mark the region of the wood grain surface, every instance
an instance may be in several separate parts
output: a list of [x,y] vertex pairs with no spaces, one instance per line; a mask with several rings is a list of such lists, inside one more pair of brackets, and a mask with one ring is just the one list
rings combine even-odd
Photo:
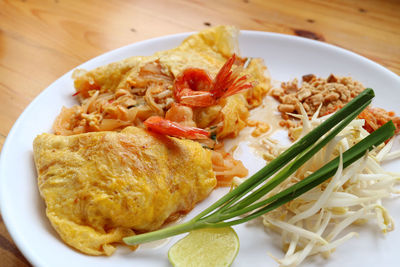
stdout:
[[[0,150],[11,127],[25,107],[42,91],[51,83],[63,74],[80,64],[107,51],[145,39],[176,33],[198,30],[220,24],[236,25],[239,29],[266,31],[296,35],[329,43],[353,51],[379,63],[399,75],[400,73],[400,1],[396,0],[333,0],[329,1],[307,0],[298,1],[280,0],[243,0],[239,1],[219,0],[210,1],[194,0],[138,0],[132,1],[124,0],[116,1],[104,0],[100,1],[48,0],[0,0]],[[0,266],[29,266],[28,262],[18,250],[7,231],[2,220],[0,220]]]

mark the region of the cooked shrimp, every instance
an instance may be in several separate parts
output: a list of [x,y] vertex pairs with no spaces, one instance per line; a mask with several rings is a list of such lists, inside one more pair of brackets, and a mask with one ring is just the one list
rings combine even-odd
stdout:
[[212,105],[215,101],[214,97],[210,91],[213,85],[212,79],[210,77],[204,70],[195,68],[187,68],[181,75],[176,78],[174,85],[174,94],[175,100],[179,103],[184,104],[190,106],[195,106],[204,107]]
[[220,70],[213,81],[205,71],[201,69],[191,68],[184,70],[182,74],[177,77],[174,83],[174,95],[176,102],[193,107],[205,107],[215,105],[219,99],[230,96],[244,90],[252,88],[254,84],[246,82],[248,77],[246,75],[239,77],[242,68],[238,67],[232,71],[232,67],[236,59],[236,55],[234,53]]
[[193,127],[183,126],[180,124],[163,118],[158,116],[153,116],[144,121],[145,126],[149,129],[153,131],[161,134],[184,138],[189,139],[207,139],[210,134],[208,131],[199,128]]
[[175,103],[173,103],[168,111],[167,111],[165,115],[165,119],[175,122],[176,122],[183,126],[196,127],[196,124],[193,119],[193,111],[190,107],[182,105]]

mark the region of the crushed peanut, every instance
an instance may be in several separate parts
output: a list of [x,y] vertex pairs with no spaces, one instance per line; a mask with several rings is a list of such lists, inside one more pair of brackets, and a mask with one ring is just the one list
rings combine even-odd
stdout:
[[271,91],[271,95],[280,102],[278,109],[281,113],[283,120],[278,124],[289,129],[289,136],[291,140],[296,140],[298,136],[301,122],[290,118],[289,113],[300,114],[300,103],[303,107],[310,118],[320,107],[319,115],[322,116],[333,112],[337,109],[343,106],[365,89],[365,88],[360,82],[352,80],[352,77],[338,77],[332,74],[327,78],[319,78],[312,74],[303,75],[301,85],[299,88],[297,79],[287,82],[282,83],[280,88],[276,88]]
[[259,121],[252,120],[248,120],[247,122],[247,126],[252,127],[256,127],[251,134],[253,137],[257,137],[264,133],[268,132],[269,128],[270,130],[270,125],[267,123]]
[[337,77],[332,74],[327,78],[319,78],[312,74],[302,76],[302,82],[300,88],[298,85],[298,79],[286,83],[282,83],[281,88],[274,89],[271,94],[281,103],[278,107],[278,109],[282,114],[282,118],[285,120],[289,119],[289,115],[286,113],[295,113],[300,114],[300,110],[299,103],[303,104],[305,110],[309,116],[312,116],[318,109],[321,104],[320,114],[322,115],[330,113],[339,106],[343,106],[365,89],[365,88],[359,81],[354,81],[349,77]]

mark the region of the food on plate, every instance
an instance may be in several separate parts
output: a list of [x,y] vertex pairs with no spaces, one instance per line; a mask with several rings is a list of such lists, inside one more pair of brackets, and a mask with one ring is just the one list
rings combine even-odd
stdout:
[[[289,136],[292,141],[296,140],[301,132],[301,121],[292,119],[296,116],[290,116],[293,114],[300,114],[302,106],[310,119],[313,115],[322,116],[332,113],[341,108],[366,88],[359,82],[354,80],[350,77],[340,77],[332,74],[327,78],[316,77],[312,74],[302,76],[302,81],[299,87],[297,79],[287,82],[283,82],[279,88],[275,88],[271,91],[271,95],[279,101],[278,110],[281,112],[282,120],[279,125],[289,128]],[[400,118],[395,116],[393,111],[388,112],[382,108],[368,107],[358,117],[365,120],[364,128],[371,132],[377,129],[391,119],[396,126],[396,133],[400,132]]]
[[144,121],[145,126],[150,130],[165,135],[178,137],[182,137],[188,139],[206,139],[210,137],[210,133],[209,132],[199,128],[189,126],[185,126],[173,121],[165,119],[161,117],[157,116],[153,116]]
[[[235,137],[245,127],[249,114],[249,110],[260,105],[263,98],[270,89],[270,79],[262,60],[257,58],[246,59],[239,56],[238,39],[238,30],[230,26],[218,26],[195,34],[185,39],[180,46],[169,50],[158,52],[151,56],[136,56],[88,71],[79,69],[73,73],[76,94],[79,104],[69,108],[63,107],[53,126],[54,133],[62,135],[68,135],[96,131],[119,131],[128,126],[147,127],[153,131],[191,139],[208,139],[202,141],[205,147],[213,149],[213,161],[218,168],[217,178],[220,186],[229,186],[232,178],[236,176],[243,177],[247,175],[247,171],[241,163],[224,151],[223,146],[214,147],[218,143],[229,137]],[[190,129],[182,130],[182,127],[194,127]]]
[[[184,223],[155,231],[124,238],[124,242],[129,245],[134,245],[161,239],[186,232],[203,228],[217,228],[240,224],[261,216],[293,201],[298,197],[320,185],[345,168],[355,168],[351,164],[363,158],[366,152],[378,146],[393,135],[395,128],[392,122],[387,123],[361,140],[355,144],[348,145],[343,153],[334,154],[332,158],[327,158],[328,162],[324,162],[323,166],[307,170],[311,158],[328,144],[337,142],[336,136],[364,109],[370,104],[374,94],[372,89],[366,89],[361,94],[309,132],[285,151],[280,151],[279,155],[251,177],[242,182],[235,188],[192,219]],[[282,188],[281,184],[287,184],[286,180],[303,167],[306,167],[306,175],[295,181],[288,187]],[[328,152],[329,157],[332,154]]]
[[327,79],[318,77],[312,74],[302,76],[302,81],[299,87],[297,79],[287,82],[283,82],[279,88],[275,88],[271,91],[271,95],[275,97],[280,103],[278,110],[282,112],[282,117],[287,120],[289,117],[288,113],[300,114],[300,103],[310,117],[320,108],[319,114],[326,114],[334,109],[338,106],[342,106],[347,103],[357,95],[362,92],[365,88],[360,82],[354,80],[350,77],[338,77],[332,74]]
[[188,266],[205,267],[213,266],[224,267],[231,266],[239,251],[239,239],[233,228],[229,227],[225,227],[223,228],[209,228],[196,230],[191,232],[172,246],[169,250],[168,255],[169,260],[174,267],[184,267]]
[[[387,159],[400,158],[399,152],[389,152],[395,139],[391,139],[387,145],[381,144],[370,151],[346,169],[340,167],[332,178],[284,205],[270,212],[263,215],[263,222],[266,227],[280,234],[285,255],[282,259],[276,259],[281,266],[296,266],[309,256],[319,254],[328,257],[340,244],[357,235],[355,231],[348,232],[350,225],[361,225],[371,221],[384,233],[394,230],[394,223],[390,215],[383,205],[382,201],[399,192],[396,188],[400,181],[400,173],[387,172],[381,167],[381,163]],[[360,140],[370,135],[370,131],[364,130],[365,122],[360,116],[347,126],[338,135],[310,160],[276,188],[268,194],[274,195],[308,176],[333,158],[341,154]],[[320,117],[316,114],[310,118],[305,110],[301,109],[301,115],[302,123],[300,136],[304,136],[325,121],[330,115]],[[266,138],[261,140],[260,147],[264,147],[265,158],[274,158],[283,152],[286,148],[278,143]],[[380,124],[374,131],[381,126]],[[362,114],[368,110],[368,107]]]
[[365,123],[363,127],[370,133],[374,131],[387,122],[391,120],[395,124],[396,128],[396,134],[400,134],[400,117],[396,116],[395,112],[391,111],[387,111],[381,108],[373,107],[369,107],[363,111],[358,117],[361,119],[364,119]]
[[[158,52],[151,56],[135,56],[88,71],[76,70],[73,75],[77,105],[63,108],[53,124],[54,134],[41,134],[34,140],[34,157],[38,175],[39,190],[46,203],[46,213],[52,225],[67,244],[88,255],[111,255],[119,242],[134,247],[139,244],[169,237],[187,232],[192,232],[169,251],[170,261],[174,264],[187,260],[181,253],[207,253],[203,260],[210,259],[215,263],[210,254],[197,247],[207,242],[209,234],[218,234],[222,227],[233,226],[262,216],[265,225],[281,234],[286,254],[279,262],[283,265],[297,265],[310,255],[321,253],[327,255],[337,246],[355,234],[339,236],[349,224],[362,222],[373,217],[382,231],[387,232],[393,230],[393,222],[380,201],[396,192],[393,186],[400,180],[399,175],[385,172],[379,165],[382,160],[400,157],[399,153],[390,152],[396,123],[399,132],[400,119],[392,112],[369,107],[375,92],[350,78],[331,75],[325,79],[306,74],[300,87],[295,79],[270,93],[281,103],[278,108],[294,142],[287,150],[266,135],[270,128],[269,122],[249,119],[250,111],[260,107],[271,86],[267,70],[261,59],[240,57],[237,41],[238,30],[229,26],[218,26],[188,37],[176,48]],[[224,140],[237,137],[244,127],[255,127],[251,133],[253,140],[259,140],[268,164],[249,179],[241,179],[249,174],[244,165],[233,157],[235,146],[229,151],[225,151]],[[216,186],[231,186],[232,190],[215,203],[187,222],[160,229],[166,223],[191,210],[195,204],[207,197]],[[236,255],[238,247],[237,235],[227,234],[234,241],[218,243],[217,257],[223,249],[235,252],[218,259],[231,263]]]
[[120,132],[97,132],[66,136],[43,133],[34,140],[34,157],[38,174],[38,184],[40,192],[46,203],[46,213],[51,223],[61,237],[66,243],[82,252],[92,255],[111,255],[115,249],[115,243],[120,243],[123,237],[131,235],[136,231],[149,231],[157,229],[180,214],[189,212],[196,203],[207,197],[217,183],[212,167],[211,150],[203,149],[200,144],[194,141],[152,134],[144,129],[129,126]]
[[228,26],[218,26],[193,35],[184,40],[180,46],[169,50],[158,52],[151,56],[136,56],[100,67],[90,71],[76,69],[73,75],[78,104],[70,108],[63,107],[53,126],[55,135],[43,134],[34,140],[34,156],[38,174],[39,189],[46,203],[48,216],[53,226],[67,244],[89,255],[111,255],[115,249],[114,243],[118,243],[125,236],[160,228],[164,223],[177,218],[179,214],[190,211],[195,204],[205,198],[215,186],[230,186],[232,178],[247,176],[247,170],[240,161],[234,159],[231,153],[224,151],[223,138],[236,136],[246,125],[249,110],[259,105],[270,88],[270,81],[261,59],[240,58],[237,41],[238,29]]
[[247,122],[247,126],[251,127],[255,127],[251,134],[254,137],[258,137],[263,134],[268,132],[269,128],[270,130],[270,126],[269,124],[265,122],[252,120],[248,120]]
[[168,50],[158,52],[151,56],[135,56],[88,71],[79,69],[73,73],[76,94],[79,104],[70,108],[63,108],[55,122],[53,128],[56,134],[67,135],[94,131],[119,130],[130,125],[142,127],[145,120],[152,116],[168,117],[174,121],[182,112],[186,115],[179,118],[179,123],[204,129],[215,127],[216,137],[220,140],[226,137],[235,137],[241,129],[245,127],[248,114],[250,109],[260,105],[263,97],[268,91],[270,87],[270,79],[262,60],[257,58],[240,58],[237,38],[239,30],[230,26],[220,26],[202,31],[187,38],[178,47]]

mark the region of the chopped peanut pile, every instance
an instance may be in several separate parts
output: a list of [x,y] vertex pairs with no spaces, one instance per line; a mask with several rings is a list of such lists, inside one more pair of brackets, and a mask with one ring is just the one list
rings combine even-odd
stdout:
[[[327,78],[317,78],[314,74],[303,75],[301,85],[299,88],[297,79],[281,84],[281,88],[275,88],[270,94],[280,102],[278,109],[281,113],[283,119],[280,123],[281,126],[289,129],[289,137],[294,141],[299,133],[301,122],[290,118],[288,113],[300,114],[300,104],[302,104],[309,118],[320,108],[319,116],[323,116],[336,111],[342,107],[365,89],[361,83],[353,80],[349,77],[337,77],[332,74]],[[369,132],[373,132],[391,119],[396,127],[396,134],[400,133],[400,118],[395,116],[393,111],[389,112],[380,108],[375,108],[367,107],[358,117],[365,120],[365,124],[364,128]]]
[[274,89],[271,94],[274,97],[281,103],[278,107],[278,110],[281,111],[283,119],[287,120],[289,117],[287,113],[295,113],[300,114],[300,110],[299,103],[303,104],[305,110],[309,116],[313,115],[321,105],[320,115],[329,113],[338,106],[342,106],[348,102],[357,95],[362,92],[365,88],[360,82],[354,81],[349,77],[337,77],[332,74],[327,78],[318,78],[312,74],[302,76],[302,82],[300,88],[298,85],[298,79],[282,84],[281,88]]

